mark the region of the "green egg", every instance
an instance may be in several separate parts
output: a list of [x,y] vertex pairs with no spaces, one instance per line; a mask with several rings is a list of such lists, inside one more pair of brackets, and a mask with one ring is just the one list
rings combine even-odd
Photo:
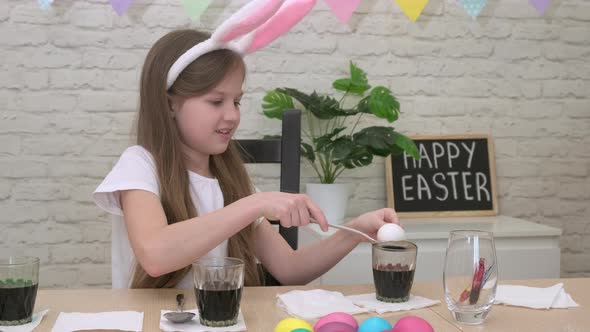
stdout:
[[292,332],[313,332],[309,330],[304,328],[298,328],[291,331]]

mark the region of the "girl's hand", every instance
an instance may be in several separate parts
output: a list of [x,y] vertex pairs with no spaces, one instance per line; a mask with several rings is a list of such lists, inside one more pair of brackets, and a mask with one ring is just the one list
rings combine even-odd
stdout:
[[268,220],[278,220],[283,227],[297,227],[306,225],[311,222],[310,218],[315,219],[323,231],[328,231],[327,221],[324,214],[321,210],[307,195],[301,194],[294,194],[279,192],[259,192],[253,195],[261,209],[261,214]]
[[[365,213],[347,223],[346,226],[348,226],[363,232],[374,238],[377,238],[377,233],[380,227],[387,223],[394,223],[399,224],[399,220],[397,215],[393,209],[389,208],[382,209]],[[364,242],[369,240],[359,235],[358,238]]]

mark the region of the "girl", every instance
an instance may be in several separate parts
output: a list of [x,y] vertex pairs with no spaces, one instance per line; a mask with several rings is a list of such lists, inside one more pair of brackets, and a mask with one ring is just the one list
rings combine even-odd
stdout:
[[[96,204],[113,215],[124,217],[124,221],[115,221],[113,225],[113,286],[138,288],[157,287],[192,288],[192,280],[187,274],[193,261],[201,257],[238,257],[245,261],[245,286],[263,285],[263,277],[257,261],[282,284],[305,284],[315,279],[335,265],[363,239],[356,234],[340,231],[315,245],[293,251],[267,220],[279,220],[284,227],[296,227],[308,224],[311,218],[317,220],[323,230],[327,230],[327,222],[321,210],[306,195],[275,192],[256,192],[248,176],[232,138],[240,122],[240,102],[246,67],[240,54],[228,49],[217,49],[201,55],[180,71],[178,77],[168,80],[170,69],[178,58],[194,46],[209,39],[208,35],[190,29],[169,33],[159,40],[148,53],[141,75],[139,112],[137,123],[137,145],[127,149],[94,194]],[[372,235],[386,222],[398,222],[393,209],[382,209],[364,214],[350,221],[347,225]]]

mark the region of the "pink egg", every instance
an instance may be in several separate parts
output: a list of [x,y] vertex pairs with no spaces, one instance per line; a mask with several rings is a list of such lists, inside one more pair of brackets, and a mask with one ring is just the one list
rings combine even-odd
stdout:
[[314,326],[314,330],[317,331],[324,325],[330,323],[342,323],[352,327],[355,332],[358,327],[358,323],[355,318],[351,315],[347,313],[339,312],[335,312],[325,316],[318,320],[318,321]]
[[433,327],[425,320],[419,317],[413,316],[407,316],[402,318],[395,324],[394,328],[395,332],[434,332]]
[[345,323],[339,322],[330,322],[332,323],[327,323],[323,324],[320,328],[316,329],[314,327],[314,332],[357,332],[356,328]]

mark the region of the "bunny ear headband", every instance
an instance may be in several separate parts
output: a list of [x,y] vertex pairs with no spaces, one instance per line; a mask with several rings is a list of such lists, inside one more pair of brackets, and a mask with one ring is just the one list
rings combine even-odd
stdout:
[[[252,0],[231,16],[217,28],[209,39],[194,46],[181,55],[169,69],[167,77],[167,90],[171,87],[182,71],[191,63],[199,57],[214,50],[223,49],[232,49],[243,56],[264,47],[289,30],[303,18],[313,7],[317,0]],[[235,40],[242,37],[239,41]]]

